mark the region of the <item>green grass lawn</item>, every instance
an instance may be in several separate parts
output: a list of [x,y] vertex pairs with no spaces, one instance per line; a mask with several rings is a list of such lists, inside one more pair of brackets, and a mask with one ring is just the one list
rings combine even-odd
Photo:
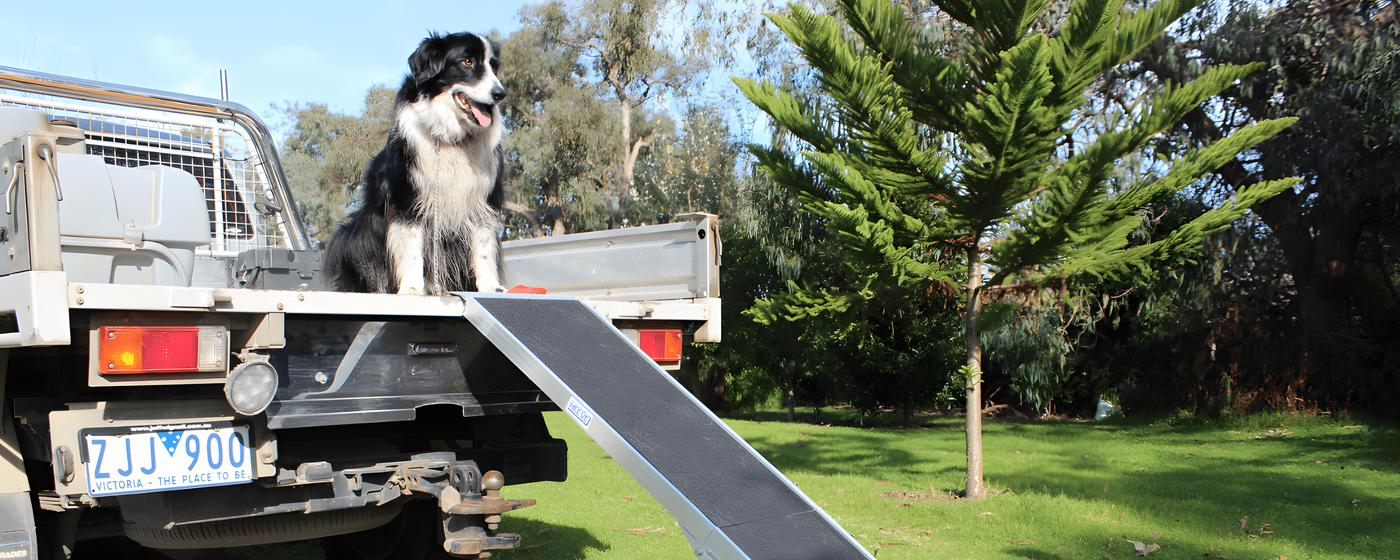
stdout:
[[[842,427],[733,419],[727,422],[880,558],[1069,559],[1132,558],[1132,540],[1161,546],[1150,558],[1309,559],[1400,559],[1400,434],[1391,426],[1354,427],[1324,418],[1270,415],[1177,426],[1131,422],[988,421],[985,427],[986,473],[997,494],[983,501],[958,500],[950,494],[962,487],[964,439],[958,418],[928,418],[920,429]],[[506,496],[536,498],[540,504],[508,515],[500,530],[524,534],[524,548],[495,554],[494,558],[693,558],[676,523],[652,498],[561,412],[546,414],[552,432],[570,445],[569,482],[507,486]]]

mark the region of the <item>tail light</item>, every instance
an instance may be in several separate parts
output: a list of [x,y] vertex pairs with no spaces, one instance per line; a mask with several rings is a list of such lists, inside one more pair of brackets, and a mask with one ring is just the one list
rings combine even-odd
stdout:
[[225,370],[225,360],[228,354],[227,331],[223,326],[104,326],[99,328],[98,371],[102,374],[128,374],[174,372],[219,372]]
[[677,361],[681,359],[682,337],[682,330],[649,330],[639,329],[640,340],[639,345],[645,354],[656,361]]

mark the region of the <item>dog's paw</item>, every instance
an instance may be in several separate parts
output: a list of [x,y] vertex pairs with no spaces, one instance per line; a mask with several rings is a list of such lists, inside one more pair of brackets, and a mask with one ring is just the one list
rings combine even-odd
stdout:
[[406,286],[400,288],[397,293],[400,295],[424,295],[423,291],[420,287]]

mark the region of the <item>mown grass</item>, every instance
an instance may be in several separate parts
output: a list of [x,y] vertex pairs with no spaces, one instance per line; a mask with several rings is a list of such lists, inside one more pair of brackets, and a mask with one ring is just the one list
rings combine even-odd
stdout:
[[[1120,419],[1102,422],[988,420],[984,429],[987,477],[996,494],[980,502],[959,499],[965,462],[961,419],[921,417],[924,427],[913,429],[820,425],[898,422],[895,416],[864,418],[828,409],[802,423],[776,422],[786,413],[754,413],[726,420],[880,559],[1132,559],[1132,540],[1161,546],[1148,559],[1220,558],[1237,560],[1372,559],[1400,558],[1400,435],[1394,426],[1304,416],[1262,415],[1207,421],[1180,419],[1156,422]],[[552,432],[570,443],[568,482],[507,486],[506,496],[536,498],[539,504],[507,515],[500,530],[523,534],[522,549],[498,552],[492,558],[523,560],[593,558],[648,559],[693,557],[679,528],[667,512],[561,412],[545,415]],[[225,558],[284,560],[321,558],[313,541],[229,550]]]
[[[1264,415],[1209,422],[1149,422],[989,421],[985,428],[986,472],[996,495],[981,501],[960,500],[950,494],[962,487],[964,439],[958,419],[937,419],[918,429],[846,427],[730,419],[729,423],[880,558],[1072,559],[1131,558],[1134,550],[1128,539],[1162,546],[1151,558],[1310,559],[1400,559],[1400,433],[1386,425],[1344,428],[1352,424],[1306,416]],[[538,498],[539,505],[508,515],[501,529],[525,535],[525,548],[496,554],[500,558],[684,558],[693,556],[673,519],[567,418],[557,412],[546,416],[552,431],[570,444],[570,481],[507,487],[507,496]]]

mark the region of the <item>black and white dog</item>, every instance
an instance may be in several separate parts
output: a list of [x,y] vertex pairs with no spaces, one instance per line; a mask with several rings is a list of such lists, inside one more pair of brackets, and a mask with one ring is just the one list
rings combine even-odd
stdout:
[[411,72],[405,79],[394,104],[393,123],[385,148],[368,164],[363,181],[363,201],[331,238],[326,251],[326,273],[337,291],[440,295],[455,291],[501,291],[504,273],[499,257],[504,161],[500,104],[506,93],[495,73],[499,70],[498,45],[484,37],[464,32],[441,36],[433,32],[408,59]]

